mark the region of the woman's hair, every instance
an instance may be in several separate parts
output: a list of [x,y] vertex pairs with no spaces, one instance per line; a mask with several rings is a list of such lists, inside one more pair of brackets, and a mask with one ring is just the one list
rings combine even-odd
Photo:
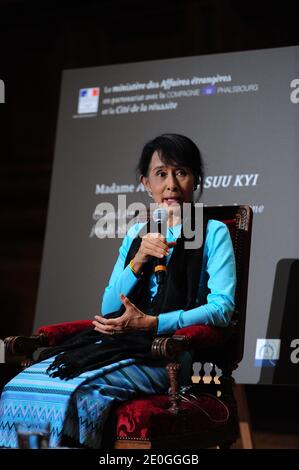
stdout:
[[200,194],[202,190],[204,174],[203,165],[201,154],[196,144],[188,137],[178,134],[172,134],[169,133],[161,135],[146,143],[143,149],[137,168],[139,175],[143,176],[147,176],[152,156],[155,151],[157,151],[161,160],[166,164],[174,164],[179,166],[183,166],[190,169],[194,176],[195,184],[200,184]]

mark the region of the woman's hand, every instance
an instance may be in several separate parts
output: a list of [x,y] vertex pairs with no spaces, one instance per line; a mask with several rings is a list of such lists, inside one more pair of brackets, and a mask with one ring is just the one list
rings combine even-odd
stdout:
[[165,256],[169,255],[169,247],[173,246],[173,242],[166,242],[165,237],[158,233],[149,233],[142,237],[142,241],[138,251],[132,261],[132,266],[138,274],[142,269],[143,264],[149,261],[151,257],[161,258]]
[[120,317],[113,319],[107,319],[103,317],[99,316],[95,316],[96,320],[92,322],[95,327],[95,330],[101,333],[108,334],[120,333],[137,330],[150,331],[155,329],[157,324],[157,318],[153,316],[147,315],[140,310],[125,296],[121,293],[120,298],[126,309],[124,313]]

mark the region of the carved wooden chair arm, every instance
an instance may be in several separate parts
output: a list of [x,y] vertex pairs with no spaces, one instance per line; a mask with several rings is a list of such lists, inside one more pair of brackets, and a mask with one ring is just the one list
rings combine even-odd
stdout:
[[158,336],[153,340],[151,350],[151,354],[155,357],[159,357],[171,360],[176,360],[181,352],[188,349],[188,338],[185,336],[174,335],[170,337]]
[[43,333],[38,335],[24,336],[10,336],[4,339],[5,349],[6,353],[12,356],[28,356],[32,355],[34,351],[35,351],[39,348],[47,346],[47,337]]
[[4,339],[5,349],[5,353],[6,357],[12,357],[16,356],[22,358],[21,363],[21,367],[24,368],[28,367],[33,364],[34,361],[33,356],[34,352],[40,348],[48,346],[48,340],[46,335],[42,334],[26,336],[10,336]]
[[[12,356],[23,356],[30,357],[38,348],[49,346],[48,336],[44,333],[28,336],[10,336],[4,339],[5,349],[6,353]],[[179,353],[184,350],[183,343],[186,347],[187,342],[187,338],[183,336],[171,337],[157,337],[153,340],[151,352],[156,357],[163,357],[169,359],[175,359]]]

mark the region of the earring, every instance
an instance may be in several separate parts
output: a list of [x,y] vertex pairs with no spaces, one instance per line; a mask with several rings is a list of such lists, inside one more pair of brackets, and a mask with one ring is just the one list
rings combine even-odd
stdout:
[[152,192],[149,190],[147,190],[148,196],[152,198],[153,196],[152,197]]
[[197,184],[198,185],[194,185],[193,190],[194,191],[196,191],[197,190],[199,185]]

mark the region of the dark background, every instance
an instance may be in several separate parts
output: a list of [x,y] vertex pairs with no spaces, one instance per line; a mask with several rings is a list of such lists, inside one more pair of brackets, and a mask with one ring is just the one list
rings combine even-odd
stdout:
[[[44,237],[53,158],[62,69],[85,67],[177,57],[299,45],[299,28],[296,2],[286,1],[275,4],[266,1],[198,0],[145,1],[141,0],[85,0],[69,2],[50,1],[0,0],[0,77],[5,82],[6,104],[0,106],[0,303],[1,312],[0,338],[13,334],[30,334],[33,323]],[[297,403],[298,387],[258,386],[246,386],[254,428],[291,432],[299,432],[299,415]]]

